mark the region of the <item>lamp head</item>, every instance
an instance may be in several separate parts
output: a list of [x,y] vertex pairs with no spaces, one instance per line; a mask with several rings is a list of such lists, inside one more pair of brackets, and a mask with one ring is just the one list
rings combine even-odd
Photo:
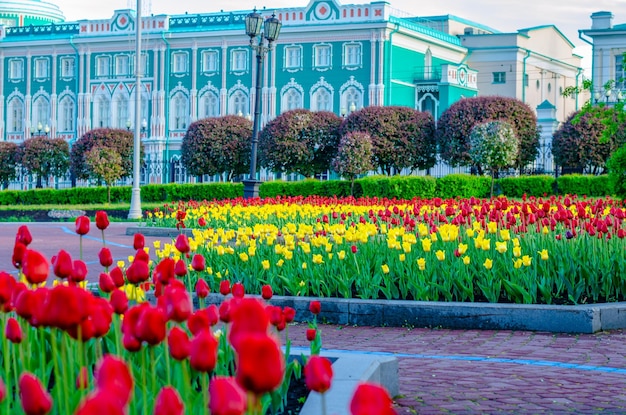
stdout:
[[276,17],[274,12],[271,17],[266,20],[264,24],[264,36],[270,43],[275,41],[278,39],[282,25],[281,21]]
[[245,19],[246,34],[252,39],[259,36],[262,32],[263,24],[263,17],[257,12],[255,7],[252,13],[248,14]]

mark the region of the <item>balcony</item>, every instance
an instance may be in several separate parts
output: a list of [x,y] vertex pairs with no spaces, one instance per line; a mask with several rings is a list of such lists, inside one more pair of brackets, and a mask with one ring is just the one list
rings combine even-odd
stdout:
[[436,84],[441,82],[441,69],[431,66],[422,66],[420,67],[415,67],[413,71],[414,75],[413,76],[415,84]]

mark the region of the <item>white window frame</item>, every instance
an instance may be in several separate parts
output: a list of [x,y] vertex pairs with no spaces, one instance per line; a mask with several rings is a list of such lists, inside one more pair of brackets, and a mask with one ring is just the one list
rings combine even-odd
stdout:
[[493,72],[493,84],[505,84],[506,82],[506,72],[504,71],[499,71],[497,72]]
[[131,73],[131,66],[130,55],[115,55],[115,76],[128,77]]
[[50,113],[50,102],[43,96],[39,96],[33,100],[32,107],[32,114],[33,124],[31,125],[36,125],[40,123],[43,125],[49,125]]
[[303,108],[304,102],[304,98],[302,93],[296,88],[291,87],[285,91],[282,97],[281,108],[281,112],[284,112],[292,110],[299,109]]
[[7,131],[10,133],[20,133],[24,132],[24,103],[22,99],[17,97],[15,97],[10,100],[8,104],[7,125]]
[[59,102],[59,109],[58,113],[59,123],[59,131],[64,132],[70,132],[74,131],[75,108],[74,101],[70,96],[64,96]]
[[45,79],[49,77],[49,62],[48,58],[34,58],[34,79]]
[[201,101],[201,106],[199,114],[200,118],[216,117],[220,115],[219,100],[219,96],[213,92],[207,92],[202,96]]
[[112,114],[113,116],[112,125],[116,128],[122,129],[126,128],[126,123],[131,119],[130,116],[129,107],[130,107],[128,98],[121,94],[117,94],[113,99],[112,103],[113,105],[113,110]]
[[328,70],[332,68],[332,45],[328,44],[318,44],[313,47],[313,65],[316,70]]
[[284,47],[283,60],[283,65],[286,70],[290,72],[294,72],[302,69],[302,46],[298,45],[290,45]]
[[218,51],[214,50],[204,50],[201,55],[202,59],[202,72],[206,74],[213,74],[218,72],[219,64],[219,55]]
[[60,59],[60,66],[61,78],[71,78],[75,76],[75,59],[72,57],[64,57]]
[[245,116],[249,114],[249,98],[245,92],[241,90],[237,90],[231,94],[229,101],[229,114],[236,115]]
[[93,128],[106,128],[110,126],[110,120],[111,104],[110,99],[103,95],[97,95],[94,102],[93,121],[94,123]]
[[170,108],[170,130],[186,130],[188,125],[189,103],[189,99],[184,93],[179,91],[171,97]]
[[24,61],[21,59],[10,59],[9,62],[9,80],[16,81],[24,79]]
[[188,73],[188,54],[182,51],[172,52],[172,73],[180,75]]
[[99,56],[97,57],[96,58],[96,76],[101,77],[108,77],[110,74],[110,69],[111,61],[110,56]]
[[363,57],[362,58],[363,49],[361,43],[352,42],[350,43],[345,43],[343,46],[343,55],[344,68],[351,69],[356,69],[362,67]]
[[313,101],[311,104],[313,111],[332,111],[332,93],[326,88],[320,86],[313,94]]
[[248,53],[247,49],[233,49],[231,52],[231,72],[238,73],[243,73],[247,72],[248,68]]

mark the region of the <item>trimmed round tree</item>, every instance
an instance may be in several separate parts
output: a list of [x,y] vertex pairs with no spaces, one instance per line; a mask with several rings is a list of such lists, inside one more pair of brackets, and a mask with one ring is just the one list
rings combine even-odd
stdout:
[[394,170],[397,175],[403,168],[426,169],[433,167],[436,162],[435,122],[431,114],[427,112],[421,112],[408,107],[394,106],[377,107],[371,106],[352,113],[346,118],[341,128],[342,135],[351,132],[359,131],[366,132],[371,136],[373,147],[375,167],[380,169],[383,173],[390,175]]
[[[588,108],[573,114],[558,128],[553,135],[551,150],[556,164],[568,172],[599,174],[605,172],[607,161],[612,153],[626,142],[626,125],[617,122],[618,115],[613,108],[596,106]],[[608,140],[604,139],[607,128],[606,121],[613,121],[616,126],[615,130],[609,135]]]
[[342,176],[351,179],[351,194],[353,194],[354,181],[358,175],[366,173],[374,168],[373,159],[374,154],[372,140],[369,134],[362,132],[349,132],[341,137],[336,157],[332,160],[332,169]]
[[226,172],[227,181],[232,181],[235,176],[249,172],[250,160],[252,128],[252,122],[243,117],[231,115],[207,118],[198,120],[191,124],[186,133],[181,146],[182,162],[189,173],[196,176],[209,175],[218,175]]
[[114,150],[99,145],[94,147],[86,153],[86,160],[93,177],[98,180],[104,182],[107,189],[107,203],[111,203],[110,189],[114,182],[120,179],[123,173],[122,162],[122,157]]
[[4,141],[0,141],[0,182],[3,189],[7,188],[10,181],[17,177],[17,173],[16,169],[18,161],[19,148],[16,143]]
[[266,125],[260,134],[259,143],[259,154],[260,164],[274,171],[289,173],[297,173],[307,177],[312,177],[329,169],[331,160],[335,157],[339,140],[339,134],[338,129],[341,123],[341,118],[330,112],[314,112],[304,109],[296,109],[281,114]]
[[64,139],[58,138],[50,138],[41,136],[26,139],[21,145],[20,153],[21,155],[21,164],[29,173],[37,176],[36,188],[42,188],[42,180],[51,177],[61,177],[65,175],[69,169],[70,164],[69,160],[70,156],[69,144]]
[[[470,166],[475,164],[470,155],[471,144],[470,135],[473,128],[477,125],[492,120],[507,121],[513,128],[518,141],[519,152],[514,167],[521,170],[526,166],[533,163],[537,156],[539,147],[539,130],[534,112],[528,105],[517,99],[497,96],[486,96],[484,97],[465,98],[456,102],[445,111],[438,120],[436,136],[442,160],[452,166]],[[477,165],[479,174],[482,174],[482,165]]]
[[491,196],[493,196],[494,181],[500,170],[514,166],[519,150],[518,145],[518,141],[513,128],[509,123],[501,121],[490,121],[475,126],[470,135],[470,156],[476,165],[482,166],[491,176]]
[[[118,153],[121,157],[121,164],[123,171],[122,178],[127,177],[131,177],[133,173],[133,158],[134,136],[132,132],[122,129],[99,128],[91,130],[86,133],[72,145],[70,157],[71,163],[71,171],[75,179],[89,180],[92,176],[92,172],[87,164],[86,155],[93,147],[98,146],[110,149]],[[143,161],[143,146],[141,146],[141,158]]]

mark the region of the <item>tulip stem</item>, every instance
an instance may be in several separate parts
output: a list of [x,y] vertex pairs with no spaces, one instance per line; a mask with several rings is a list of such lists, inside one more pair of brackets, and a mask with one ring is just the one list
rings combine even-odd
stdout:
[[166,380],[168,385],[171,385],[170,361],[169,351],[169,347],[167,341],[163,341],[164,349],[165,362],[166,370]]
[[150,357],[151,367],[151,374],[152,380],[151,378],[152,386],[152,400],[157,394],[157,381],[156,366],[157,366],[155,358],[155,346],[149,346]]
[[201,382],[201,391],[203,402],[203,409],[202,413],[208,413],[209,400],[208,387],[208,373],[204,372],[200,374]]
[[50,334],[53,365],[54,375],[55,382],[54,385],[55,392],[57,396],[56,401],[58,403],[58,407],[61,408],[62,406],[62,396],[63,398],[62,390],[61,375],[59,365],[59,357],[60,357],[58,348],[56,332],[55,330],[52,330]]
[[39,342],[40,357],[41,361],[39,363],[42,372],[41,375],[41,379],[45,378],[47,364],[46,359],[46,355],[45,350],[46,352],[45,339],[45,332],[43,327],[40,327],[36,330],[38,330],[39,338],[40,344]]
[[[14,371],[13,369],[14,379],[14,383],[13,387],[17,395],[18,389],[19,375],[21,372],[20,368],[18,368],[17,358],[16,354],[15,345],[12,345],[11,350],[12,348],[12,356]],[[15,398],[16,402],[18,397],[16,394]]]
[[147,352],[145,347],[141,350],[142,368],[141,370],[142,374],[142,391],[143,415],[148,415],[148,404],[147,387],[146,382],[147,384],[146,364],[147,366],[146,357]]
[[326,394],[324,393],[319,394],[321,395],[322,411],[322,415],[326,415],[327,412],[326,407]]
[[180,365],[182,372],[182,377],[184,396],[184,401],[186,402],[190,402],[190,398],[191,382],[189,374],[187,368],[187,359],[180,361]]

